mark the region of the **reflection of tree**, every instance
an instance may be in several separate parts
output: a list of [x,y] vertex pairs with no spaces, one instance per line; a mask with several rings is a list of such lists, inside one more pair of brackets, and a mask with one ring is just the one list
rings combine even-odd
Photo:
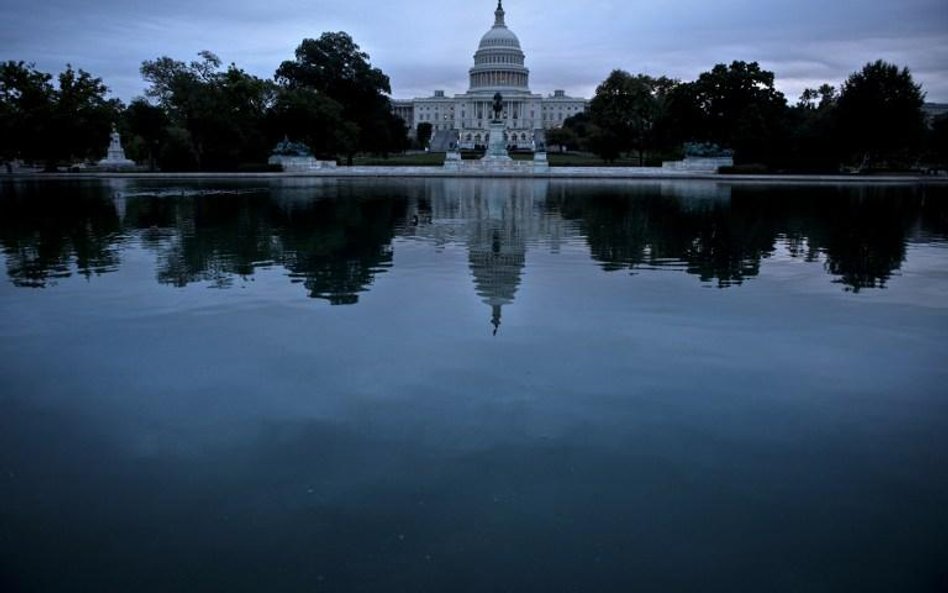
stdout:
[[79,273],[87,277],[113,270],[120,264],[116,245],[122,238],[119,220],[112,202],[96,188],[83,184],[66,183],[34,184],[3,184],[0,202],[0,239],[6,259],[9,277],[16,286],[45,287],[56,279],[71,276],[73,264]]
[[758,207],[736,213],[727,200],[713,198],[684,201],[662,194],[659,187],[643,186],[633,193],[617,187],[611,187],[586,196],[568,197],[558,205],[564,217],[582,219],[592,255],[607,271],[682,264],[687,272],[699,276],[702,281],[717,280],[719,286],[739,284],[746,278],[757,275],[761,259],[773,252],[776,233]]
[[905,258],[907,237],[919,218],[921,200],[917,192],[901,188],[896,191],[886,187],[863,187],[856,190],[831,189],[820,192],[822,200],[807,204],[809,213],[816,214],[807,223],[805,231],[811,252],[819,251],[825,254],[827,271],[848,289],[857,292],[865,288],[883,288],[893,272],[898,270]]
[[[209,282],[218,287],[230,287],[235,277],[252,275],[258,266],[274,264],[286,266],[294,279],[303,283],[313,297],[326,299],[335,304],[355,303],[377,273],[391,264],[394,223],[404,218],[405,196],[392,196],[379,186],[346,185],[335,187],[331,198],[298,195],[291,200],[274,199],[268,191],[219,193],[160,189],[149,195],[129,194],[121,200],[126,227],[139,235],[143,244],[157,253],[158,281],[180,287],[195,282]],[[114,245],[123,235],[110,188],[88,184],[6,184],[0,202],[0,242],[4,247],[10,279],[19,286],[45,286],[52,278],[69,276],[73,262],[84,275],[112,270],[119,262]]]
[[469,244],[469,261],[479,295],[491,306],[499,322],[499,307],[512,301],[524,271],[528,244],[556,244],[579,227],[594,259],[606,270],[664,267],[678,269],[725,287],[758,275],[763,260],[779,249],[789,256],[819,263],[850,291],[884,286],[905,258],[909,237],[948,236],[948,190],[943,186],[770,186],[736,185],[721,193],[692,184],[544,183],[473,179],[416,183],[307,182],[295,187],[284,179],[271,190],[183,195],[180,189],[147,196],[127,192],[113,200],[118,187],[95,183],[21,182],[0,184],[0,240],[11,281],[18,286],[44,286],[77,272],[87,277],[117,269],[124,227],[157,255],[159,282],[180,286],[199,281],[228,288],[238,276],[251,276],[260,266],[281,265],[314,296],[337,304],[352,303],[392,261],[392,240],[397,228],[439,244],[456,240]]
[[943,238],[948,238],[948,202],[948,192],[945,188],[925,187],[915,189],[921,196],[921,229],[923,233]]
[[333,304],[351,304],[358,302],[358,293],[364,291],[372,282],[375,275],[391,265],[392,257],[391,243],[395,222],[404,219],[405,200],[385,196],[364,198],[354,195],[332,200],[322,200],[304,203],[285,213],[278,235],[284,250],[282,262],[294,277],[303,281],[311,297],[327,299]]
[[251,276],[260,265],[279,264],[288,269],[293,279],[304,284],[312,297],[326,299],[335,304],[352,304],[372,282],[374,275],[390,264],[392,255],[391,242],[395,221],[403,217],[405,201],[387,196],[376,196],[351,188],[329,199],[301,199],[280,203],[265,192],[251,194],[137,198],[129,202],[127,222],[143,231],[143,240],[159,252],[158,277],[160,282],[181,286],[194,282],[209,282],[218,287],[230,287],[235,276]]
[[[265,193],[241,195],[223,195],[180,197],[144,197],[130,200],[126,218],[127,224],[144,231],[143,241],[158,251],[158,278],[160,282],[180,286],[199,281],[205,281],[219,287],[231,286],[234,276],[251,276],[256,266],[277,258],[280,248],[272,241],[271,201]],[[169,234],[162,230],[174,230]]]
[[826,186],[797,187],[733,186],[729,200],[662,195],[661,185],[631,187],[601,186],[592,191],[572,191],[550,201],[567,218],[580,219],[593,257],[606,270],[633,269],[644,266],[681,265],[704,281],[716,279],[719,286],[735,285],[759,273],[761,259],[771,256],[778,241],[783,241],[791,257],[800,257],[813,262],[823,257],[826,269],[851,291],[883,286],[905,258],[906,237],[919,231],[945,235],[948,206],[944,188],[879,186],[854,188]]

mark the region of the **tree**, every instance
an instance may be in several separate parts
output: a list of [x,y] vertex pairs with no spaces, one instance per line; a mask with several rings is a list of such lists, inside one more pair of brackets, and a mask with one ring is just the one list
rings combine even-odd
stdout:
[[51,84],[53,77],[21,62],[6,62],[0,68],[0,125],[4,138],[0,143],[3,158],[20,158],[45,161],[47,169],[54,169],[58,163],[75,159],[90,160],[103,156],[108,143],[109,132],[121,108],[120,101],[107,98],[108,89],[101,80],[82,70],[74,70],[70,65],[56,78],[57,86]]
[[838,172],[840,161],[839,144],[836,132],[836,104],[838,96],[836,88],[828,84],[823,84],[817,89],[808,88],[803,91],[796,105],[788,110],[786,117],[787,135],[783,149],[777,161],[781,168],[797,171],[810,172]]
[[94,77],[81,69],[77,71],[67,64],[67,69],[58,76],[58,90],[52,120],[46,134],[48,167],[52,167],[55,161],[76,159],[91,160],[104,157],[109,141],[109,135],[122,109],[120,101],[106,98],[109,91],[100,78]]
[[787,107],[785,96],[774,88],[774,73],[761,69],[757,62],[734,61],[730,65],[718,64],[711,71],[702,73],[696,81],[683,85],[672,92],[672,114],[681,120],[678,129],[691,135],[690,139],[713,143],[734,149],[736,162],[770,162],[781,145],[784,132],[783,121]]
[[432,136],[433,130],[433,125],[429,122],[422,122],[417,124],[416,131],[416,136],[419,146],[426,147]]
[[[599,129],[593,124],[589,113],[585,111],[576,114],[565,119],[561,129],[568,130],[576,137],[575,148],[581,150],[589,150],[589,141],[592,134]],[[548,136],[548,143],[552,143]]]
[[275,78],[280,85],[292,89],[306,88],[335,101],[342,107],[342,119],[347,122],[345,136],[355,132],[355,143],[350,145],[347,155],[350,161],[356,150],[383,152],[405,143],[405,127],[394,125],[397,121],[392,115],[388,96],[391,92],[389,78],[379,69],[371,66],[368,55],[345,32],[326,32],[317,39],[304,39],[295,51],[295,60],[283,62],[276,71]]
[[[168,115],[171,125],[187,132],[187,134],[176,133],[175,147],[184,148],[179,142],[186,138],[190,144],[186,151],[194,155],[197,169],[231,169],[244,162],[260,162],[264,160],[271,141],[266,132],[267,113],[274,101],[275,89],[273,83],[254,77],[233,64],[221,71],[221,60],[211,52],[204,51],[199,54],[200,59],[187,64],[165,57],[143,62],[141,70],[144,79],[151,84],[145,94],[158,102]],[[188,160],[174,157],[174,161],[179,163]]]
[[630,150],[637,150],[640,164],[644,165],[645,152],[658,144],[657,125],[664,113],[668,94],[679,83],[665,77],[655,78],[643,74],[633,75],[621,70],[614,70],[604,82],[597,87],[596,94],[590,104],[590,120],[595,127],[589,135],[591,148],[606,160],[613,160],[623,152]]
[[139,159],[147,161],[151,169],[155,169],[157,157],[160,153],[162,143],[166,135],[166,129],[169,124],[168,117],[160,107],[151,104],[143,98],[135,98],[126,109],[124,115],[124,123],[125,129],[130,137],[127,146],[134,146],[140,143],[143,148],[143,154],[139,155]]
[[837,105],[839,129],[848,156],[868,166],[907,160],[911,152],[918,149],[926,131],[923,111],[924,95],[919,84],[915,83],[908,68],[900,69],[895,65],[880,60],[868,64],[859,72],[852,74],[843,85]]
[[231,140],[240,148],[234,156],[241,162],[252,162],[257,163],[266,161],[275,139],[268,136],[266,126],[269,111],[274,103],[277,91],[276,85],[271,81],[258,78],[232,64],[215,80],[220,92],[226,120],[231,123]]
[[932,159],[943,168],[948,167],[948,115],[942,115],[934,120],[932,124],[932,128],[929,135],[929,148]]
[[595,96],[590,103],[590,113],[592,121],[599,129],[599,133],[593,136],[593,147],[596,153],[605,160],[612,161],[625,151],[635,148],[639,150],[641,158],[658,111],[657,102],[652,92],[652,79],[644,75],[633,76],[622,70],[614,70],[605,81],[597,87]]
[[823,84],[818,89],[806,88],[801,94],[797,107],[804,109],[815,110],[826,110],[835,107],[838,97],[838,91],[834,86],[827,84]]
[[11,160],[19,158],[31,161],[42,158],[42,138],[51,116],[55,100],[55,95],[51,80],[51,75],[36,70],[34,65],[21,62],[8,61],[0,64],[0,160]]
[[[210,52],[204,51],[199,53],[200,61],[193,61],[189,64],[164,56],[152,61],[143,62],[140,70],[144,80],[151,84],[146,90],[146,96],[156,100],[168,115],[171,127],[178,129],[169,135],[169,143],[162,149],[160,158],[163,169],[180,169],[193,160],[193,168],[201,168],[205,164],[207,153],[206,138],[211,139],[215,134],[216,123],[219,119],[219,106],[215,105],[214,76],[221,64],[220,58]],[[211,160],[216,160],[212,153]]]
[[545,132],[547,145],[560,146],[565,150],[576,149],[579,144],[579,138],[575,131],[564,123],[562,127],[551,129]]
[[337,102],[310,89],[304,88],[295,89],[283,88],[278,91],[274,105],[269,113],[269,125],[271,136],[286,137],[291,140],[304,143],[318,156],[324,158],[342,151],[347,145],[348,139],[343,131],[342,106]]

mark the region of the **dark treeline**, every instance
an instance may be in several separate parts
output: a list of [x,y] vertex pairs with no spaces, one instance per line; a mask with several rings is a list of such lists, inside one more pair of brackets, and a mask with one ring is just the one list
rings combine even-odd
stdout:
[[[190,63],[163,56],[143,63],[140,71],[148,85],[143,96],[126,105],[112,98],[102,80],[70,66],[56,78],[22,62],[0,62],[0,160],[44,164],[49,168],[103,157],[111,125],[119,126],[129,158],[166,171],[231,170],[262,167],[275,144],[284,138],[306,144],[318,158],[351,161],[356,153],[386,154],[404,150],[408,144],[406,124],[391,113],[389,79],[346,33],[339,32],[301,41],[293,59],[280,63],[272,79],[261,79],[232,64],[225,68],[214,53],[202,52]],[[948,116],[926,122],[923,91],[907,69],[880,61],[868,64],[837,87],[829,84],[805,91],[794,105],[775,88],[775,76],[753,62],[735,61],[729,65],[719,64],[690,82],[613,71],[599,86],[586,112],[567,119],[562,127],[548,131],[548,143],[595,154],[610,163],[629,155],[643,165],[679,156],[687,142],[734,150],[735,164],[747,170],[818,172],[885,169],[898,170],[944,167],[948,161]]]
[[826,83],[817,89],[807,89],[793,106],[774,86],[775,76],[755,63],[736,61],[729,65],[719,64],[690,83],[615,70],[597,89],[588,111],[568,119],[562,128],[549,132],[549,143],[592,152],[611,162],[630,152],[642,163],[679,154],[684,143],[703,143],[734,151],[735,163],[749,170],[777,170],[811,172],[834,172],[845,166],[856,170],[889,169],[915,169],[948,164],[948,118],[943,117],[927,123],[923,108],[925,95],[908,70],[877,60],[852,75],[838,88]]
[[381,154],[403,150],[407,144],[405,123],[391,113],[389,78],[379,69],[371,66],[368,55],[345,33],[325,33],[319,39],[304,39],[291,59],[280,64],[272,80],[257,78],[233,64],[224,68],[218,56],[206,51],[189,63],[162,56],[141,64],[141,73],[148,85],[144,95],[127,105],[108,97],[109,92],[102,80],[70,66],[56,79],[21,61],[0,63],[0,161],[22,160],[52,168],[64,164],[93,161],[105,155],[111,125],[118,125],[129,158],[166,171],[229,170],[262,166],[274,145],[285,137],[308,145],[317,157],[350,159],[358,152]]

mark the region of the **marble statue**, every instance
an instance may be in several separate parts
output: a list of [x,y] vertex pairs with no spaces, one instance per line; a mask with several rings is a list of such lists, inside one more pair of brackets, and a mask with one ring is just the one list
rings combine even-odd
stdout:
[[110,136],[110,144],[108,149],[106,158],[101,160],[97,163],[99,167],[108,168],[127,168],[137,166],[134,162],[126,158],[121,142],[120,136],[114,124]]

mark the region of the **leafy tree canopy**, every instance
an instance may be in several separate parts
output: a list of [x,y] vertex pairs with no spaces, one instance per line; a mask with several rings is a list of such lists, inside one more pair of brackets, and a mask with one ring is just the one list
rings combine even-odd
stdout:
[[709,71],[701,74],[696,81],[683,85],[673,91],[672,110],[680,122],[679,131],[692,139],[708,142],[735,149],[735,160],[766,162],[773,158],[773,151],[780,146],[781,127],[787,107],[786,97],[774,88],[774,73],[761,69],[757,62],[734,61],[730,65],[718,64]]
[[880,60],[868,64],[859,72],[852,74],[842,86],[837,106],[840,135],[850,155],[869,163],[897,158],[905,152],[918,147],[925,133],[925,123],[923,110],[924,95],[919,84],[915,83],[908,68],[901,68]]
[[834,86],[827,84],[823,84],[818,89],[807,88],[803,91],[797,104],[797,107],[813,110],[826,110],[835,107],[838,97],[838,91]]
[[[266,134],[266,118],[275,98],[276,89],[274,83],[252,76],[232,63],[225,71],[221,69],[222,61],[212,51],[199,52],[199,59],[188,64],[166,57],[144,62],[141,67],[143,78],[150,83],[145,95],[155,100],[167,113],[171,124],[187,134],[176,133],[174,145],[194,155],[194,167],[209,169],[228,169],[246,161],[264,161],[272,139]],[[178,154],[170,159],[179,164],[188,161]]]
[[141,153],[135,155],[140,160],[147,160],[150,167],[154,168],[160,147],[165,136],[169,121],[163,109],[150,103],[145,98],[136,98],[127,107],[124,114],[124,129],[127,135],[126,148],[126,153],[130,158],[134,158],[132,153],[139,144],[142,148]]
[[337,102],[310,89],[304,88],[284,88],[279,90],[269,116],[270,136],[287,137],[294,141],[303,142],[318,156],[325,158],[347,149],[350,141],[349,133],[343,129],[342,106]]
[[391,91],[389,79],[380,69],[372,67],[367,54],[345,32],[326,32],[317,39],[304,39],[295,52],[295,60],[283,62],[276,71],[275,78],[280,85],[289,89],[308,89],[337,102],[342,108],[343,136],[356,141],[343,143],[350,147],[345,151],[350,159],[357,150],[381,153],[402,148],[407,141],[403,122],[392,114],[388,96]]
[[419,144],[423,147],[427,146],[430,139],[431,139],[433,132],[433,124],[429,122],[419,122],[416,127],[416,137]]
[[282,85],[292,87],[306,87],[317,91],[345,105],[367,99],[375,99],[381,95],[389,95],[391,91],[389,79],[380,69],[371,66],[368,54],[362,51],[349,35],[343,32],[326,32],[317,39],[304,39],[295,52],[295,60],[283,62],[276,71],[276,79]]
[[55,98],[50,74],[37,71],[34,65],[21,62],[8,61],[0,64],[0,159],[11,160],[18,157],[30,160],[40,157],[41,137],[51,115]]
[[603,159],[612,160],[627,150],[638,150],[641,161],[645,150],[656,145],[656,126],[664,111],[666,96],[677,82],[664,77],[654,78],[644,74],[632,75],[622,70],[614,70],[604,82],[597,87],[596,94],[590,104],[590,117],[597,130],[590,136],[591,146]]
[[32,161],[45,161],[48,167],[55,167],[58,163],[75,159],[88,160],[102,157],[108,144],[109,131],[122,107],[118,100],[108,98],[109,90],[100,79],[80,69],[75,71],[70,64],[55,79],[57,84],[53,86],[53,76],[36,70],[35,65],[9,61],[0,65],[0,129],[3,137],[0,141],[0,157],[8,159],[17,157]]

